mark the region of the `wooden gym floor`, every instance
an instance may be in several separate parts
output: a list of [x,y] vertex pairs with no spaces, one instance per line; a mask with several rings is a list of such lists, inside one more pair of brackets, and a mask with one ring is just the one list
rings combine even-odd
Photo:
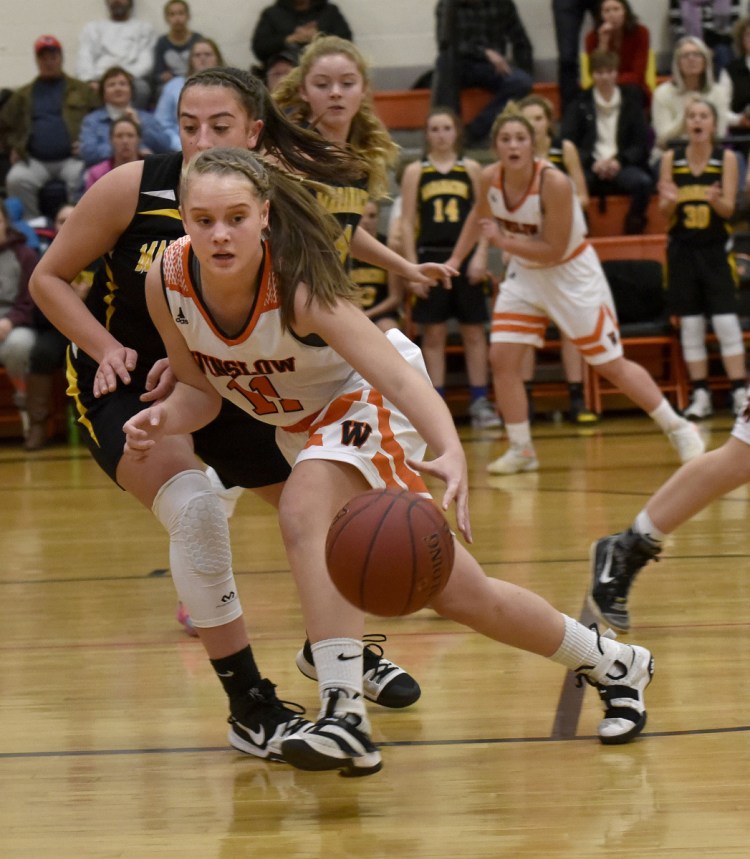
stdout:
[[[385,769],[376,776],[351,781],[332,774],[305,773],[237,754],[225,744],[225,699],[197,641],[186,636],[173,619],[175,599],[167,568],[167,541],[154,519],[108,481],[82,448],[54,447],[32,456],[7,441],[0,445],[0,597],[4,615],[0,683],[0,855],[1,859],[146,857],[224,859],[239,857],[541,857],[748,856],[750,839],[750,544],[746,488],[716,503],[672,537],[663,560],[645,571],[633,591],[634,640],[654,650],[657,672],[648,693],[649,725],[632,746],[604,748],[594,737],[600,706],[592,688],[577,689],[557,665],[492,643],[425,610],[405,619],[370,620],[367,630],[388,634],[388,655],[413,671],[424,689],[418,705],[401,712],[370,706],[374,737],[382,746]],[[562,423],[537,426],[540,473],[489,479],[483,465],[502,450],[497,440],[462,431],[471,468],[474,550],[489,574],[532,587],[569,614],[581,617],[587,584],[589,544],[594,538],[624,527],[678,463],[666,441],[646,418],[613,416],[586,433]],[[237,575],[258,661],[284,697],[316,710],[316,686],[298,673],[293,660],[305,634],[272,511],[246,494],[231,524]],[[722,443],[732,422],[726,414],[703,426],[713,447]]]

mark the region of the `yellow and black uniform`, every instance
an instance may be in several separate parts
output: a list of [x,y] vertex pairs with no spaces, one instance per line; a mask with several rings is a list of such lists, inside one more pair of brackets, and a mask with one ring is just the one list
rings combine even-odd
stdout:
[[[93,384],[99,364],[74,345],[69,348],[67,366],[69,394],[74,398],[84,438],[98,464],[114,480],[124,445],[123,423],[146,406],[139,398],[144,391],[147,374],[157,360],[166,356],[162,341],[150,318],[145,297],[145,277],[156,256],[185,233],[178,209],[177,191],[182,163],[182,153],[148,156],[144,161],[137,207],[132,220],[98,268],[85,303],[92,314],[123,345],[136,350],[139,359],[128,386],[119,382],[115,391],[100,398],[93,397]],[[225,402],[218,419],[193,435],[197,454],[217,471],[226,486],[258,487],[284,481],[290,468],[275,445],[273,428],[252,419],[231,404]]]
[[[387,299],[389,293],[388,288],[389,273],[386,269],[359,260],[351,256],[349,276],[358,289],[354,299],[364,312]],[[371,318],[375,322],[385,318],[397,320],[398,315],[395,309]],[[385,243],[386,237],[378,234],[377,238],[381,243]]]
[[337,244],[342,264],[346,264],[349,257],[351,240],[355,230],[360,221],[366,205],[369,199],[368,188],[368,177],[364,176],[361,180],[348,185],[326,185],[324,190],[320,189],[316,191],[316,198],[323,208],[331,214],[335,216],[341,225],[343,233]]
[[[421,172],[417,188],[415,241],[418,262],[444,262],[449,258],[474,201],[473,185],[462,158],[458,159],[447,173],[440,172],[427,157],[422,161]],[[412,316],[415,322],[430,324],[440,323],[454,317],[463,324],[478,324],[488,321],[489,315],[485,291],[481,286],[470,284],[466,276],[467,257],[458,276],[452,279],[452,289],[447,290],[441,285],[431,288],[427,298],[414,299]]]
[[667,251],[668,273],[668,301],[670,312],[678,316],[717,315],[738,312],[738,308],[733,260],[727,249],[731,228],[726,219],[722,218],[708,202],[706,196],[709,187],[722,181],[723,166],[723,151],[718,147],[714,149],[702,173],[696,176],[692,173],[687,160],[685,146],[674,150],[672,173],[672,179],[678,190],[678,203],[670,221]]

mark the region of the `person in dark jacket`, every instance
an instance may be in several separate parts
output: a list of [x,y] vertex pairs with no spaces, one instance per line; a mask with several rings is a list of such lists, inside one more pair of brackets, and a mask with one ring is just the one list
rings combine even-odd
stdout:
[[260,63],[265,67],[272,56],[285,52],[292,51],[297,57],[303,48],[319,33],[337,36],[352,41],[352,32],[346,20],[336,5],[325,0],[277,0],[274,4],[265,8],[261,13],[251,40],[251,48]]
[[483,146],[487,144],[492,123],[508,101],[526,96],[532,89],[533,57],[532,44],[513,0],[439,0],[436,7],[436,21],[438,53],[433,104],[450,107],[460,115],[460,89],[478,87],[493,92],[493,99],[464,127],[464,142],[470,146]]
[[578,148],[590,195],[625,194],[631,196],[631,203],[625,219],[624,231],[627,235],[641,233],[646,225],[646,212],[653,190],[653,181],[648,169],[648,128],[644,112],[642,92],[637,87],[630,85],[617,86],[618,59],[616,54],[609,52],[593,52],[591,59],[591,71],[594,85],[581,93],[565,112],[562,127],[562,138],[571,140]]

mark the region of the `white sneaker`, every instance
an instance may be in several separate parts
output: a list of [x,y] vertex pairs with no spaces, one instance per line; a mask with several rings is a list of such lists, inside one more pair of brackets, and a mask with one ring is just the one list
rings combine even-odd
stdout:
[[604,717],[600,723],[597,732],[603,745],[616,745],[628,743],[642,732],[647,720],[647,714],[643,694],[654,674],[654,662],[651,652],[644,647],[624,645],[611,640],[613,633],[609,630],[600,636],[595,624],[592,628],[597,634],[601,657],[595,666],[583,666],[576,671],[579,676],[597,689],[604,711]]
[[732,393],[732,410],[735,417],[739,417],[743,415],[748,405],[748,392],[747,388],[744,387],[740,388],[736,388]]
[[493,405],[490,402],[487,397],[479,397],[470,404],[469,413],[472,429],[486,429],[503,427],[502,421]]
[[701,420],[711,416],[713,412],[711,397],[710,392],[704,388],[696,388],[692,394],[690,403],[683,413],[683,416],[692,420]]
[[670,443],[677,452],[682,463],[687,462],[705,452],[705,443],[697,426],[685,420],[684,425],[667,433]]
[[381,754],[370,738],[370,726],[361,696],[340,689],[334,688],[326,690],[320,715],[314,724],[305,727],[283,740],[281,747],[282,758],[298,769],[318,771],[337,769],[345,776],[352,777],[374,774],[382,768]]
[[508,475],[517,473],[534,471],[538,469],[539,464],[533,447],[523,447],[511,446],[502,456],[487,465],[487,471],[492,474]]
[[221,481],[217,473],[211,466],[206,468],[206,473],[212,488],[221,501],[228,520],[232,517],[238,500],[244,490],[241,486],[237,486],[230,488],[226,488]]

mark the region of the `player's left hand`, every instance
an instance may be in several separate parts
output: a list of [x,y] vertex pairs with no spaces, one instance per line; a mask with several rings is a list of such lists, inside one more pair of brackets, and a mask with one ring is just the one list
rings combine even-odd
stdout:
[[142,402],[157,402],[163,400],[171,393],[175,386],[177,381],[171,369],[167,358],[162,358],[155,362],[147,376],[145,384],[146,392],[139,397]]
[[156,404],[139,412],[128,420],[122,428],[125,435],[125,444],[124,449],[125,453],[133,455],[139,459],[143,459],[150,449],[154,447],[158,440],[165,435],[165,425],[167,412],[163,404]]
[[441,480],[447,485],[441,503],[442,508],[445,512],[453,501],[456,505],[456,523],[459,530],[468,543],[473,543],[468,505],[468,476],[465,458],[462,454],[458,455],[447,453],[431,461],[423,461],[407,460],[408,466],[422,473],[429,474]]
[[482,236],[497,247],[503,249],[503,242],[505,235],[497,222],[494,218],[482,218],[479,222]]

